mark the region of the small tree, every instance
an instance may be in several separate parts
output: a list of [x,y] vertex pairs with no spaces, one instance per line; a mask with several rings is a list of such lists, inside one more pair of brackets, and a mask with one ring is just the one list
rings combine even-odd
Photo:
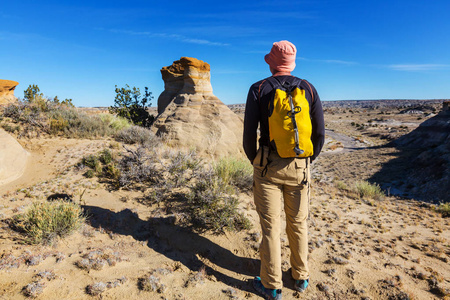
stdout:
[[24,100],[25,100],[31,103],[32,102],[38,97],[41,98],[43,98],[43,94],[38,92],[40,92],[40,91],[39,87],[37,85],[33,84],[34,85],[29,85],[27,89],[24,92]]
[[74,105],[72,101],[72,99],[66,99],[62,101],[59,100],[58,96],[55,96],[53,99],[45,97],[43,93],[40,93],[40,89],[39,89],[38,85],[32,84],[34,85],[29,85],[27,89],[24,92],[24,100],[29,103],[33,103],[39,106],[43,111],[47,111],[49,108],[48,106],[53,104],[58,105],[64,105],[70,107],[74,107]]
[[145,87],[145,91],[142,98],[139,88],[134,87],[130,89],[128,85],[122,88],[118,88],[116,84],[115,88],[116,96],[114,101],[116,105],[109,107],[109,112],[125,118],[137,125],[145,127],[149,127],[154,121],[154,116],[148,113],[147,108],[151,105],[151,101],[153,97],[151,92],[149,92],[147,87]]

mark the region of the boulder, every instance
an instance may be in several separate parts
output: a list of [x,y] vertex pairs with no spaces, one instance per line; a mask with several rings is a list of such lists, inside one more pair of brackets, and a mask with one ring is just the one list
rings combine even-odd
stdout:
[[14,92],[15,88],[19,83],[15,81],[8,80],[4,80],[0,79],[0,105],[5,105],[16,101],[16,97],[14,96]]
[[158,98],[158,115],[153,126],[158,135],[164,135],[173,145],[188,148],[194,148],[200,152],[210,154],[217,157],[231,155],[238,156],[243,154],[242,144],[243,128],[243,120],[214,95],[210,80],[210,64],[197,59],[183,56],[180,60],[174,61],[172,65],[161,69],[162,78],[165,84],[165,89]]

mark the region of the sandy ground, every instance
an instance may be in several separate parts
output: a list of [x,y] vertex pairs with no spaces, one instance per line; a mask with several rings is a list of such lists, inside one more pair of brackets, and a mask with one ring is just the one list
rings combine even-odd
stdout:
[[[23,288],[34,281],[41,281],[43,290],[40,299],[260,299],[249,282],[259,271],[258,248],[260,235],[251,192],[240,194],[241,206],[254,225],[252,230],[220,235],[192,232],[175,224],[169,211],[141,201],[142,193],[137,191],[113,190],[105,183],[83,177],[81,172],[73,167],[85,155],[98,152],[114,142],[107,140],[77,140],[53,138],[18,141],[32,154],[24,176],[0,188],[0,299],[25,299]],[[377,148],[387,142],[386,137],[396,128],[403,134],[412,130],[422,122],[415,116],[383,115],[387,127],[378,127],[378,131],[356,129],[350,122],[365,123],[380,112],[349,111],[338,113],[326,112],[327,138],[324,152],[313,165],[314,177],[310,219],[310,253],[311,285],[304,294],[295,293],[289,273],[289,247],[286,235],[282,236],[284,282],[283,299],[440,299],[440,292],[450,288],[449,242],[450,238],[449,221],[421,202],[389,196],[382,200],[359,199],[355,194],[336,187],[337,180],[351,187],[355,181],[367,179],[395,155],[395,148]],[[89,216],[89,222],[78,232],[52,246],[26,245],[23,237],[8,226],[8,219],[26,210],[33,201],[42,200],[53,194],[69,194],[75,202],[81,203]],[[103,257],[108,262],[100,267],[88,270],[78,267],[82,260],[91,257]],[[99,281],[109,285],[101,295],[94,297],[87,294],[87,287]],[[156,291],[145,291],[139,288],[140,279],[151,274],[155,279]]]

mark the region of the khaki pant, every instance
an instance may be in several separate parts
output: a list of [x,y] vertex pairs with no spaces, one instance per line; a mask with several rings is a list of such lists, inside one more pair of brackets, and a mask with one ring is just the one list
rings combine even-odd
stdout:
[[[307,261],[308,250],[307,221],[309,210],[309,182],[310,178],[309,159],[293,158],[280,158],[276,152],[268,154],[268,148],[264,147],[264,151],[260,148],[253,163],[254,169],[254,199],[257,211],[259,215],[262,233],[262,241],[260,247],[261,268],[260,275],[264,287],[271,289],[282,289],[281,250],[281,227],[282,195],[284,200],[284,208],[286,215],[286,229],[291,253],[290,260],[292,271],[292,277],[296,280],[309,278],[309,271]],[[269,159],[270,162],[265,177],[261,175]],[[264,153],[261,166],[262,151]]]

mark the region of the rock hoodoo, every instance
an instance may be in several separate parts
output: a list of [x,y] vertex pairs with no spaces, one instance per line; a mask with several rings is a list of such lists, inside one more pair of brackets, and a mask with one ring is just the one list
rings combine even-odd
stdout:
[[14,96],[14,92],[15,88],[19,83],[15,81],[8,80],[4,80],[0,79],[0,105],[3,105],[11,103],[16,101],[16,97]]
[[176,145],[196,149],[201,152],[207,153],[215,156],[238,155],[243,153],[242,145],[243,123],[242,119],[234,113],[213,94],[210,79],[210,67],[208,63],[194,58],[183,57],[179,60],[174,61],[172,65],[161,69],[162,78],[165,84],[165,89],[158,98],[158,115],[154,124],[157,134],[166,134],[168,139]]

